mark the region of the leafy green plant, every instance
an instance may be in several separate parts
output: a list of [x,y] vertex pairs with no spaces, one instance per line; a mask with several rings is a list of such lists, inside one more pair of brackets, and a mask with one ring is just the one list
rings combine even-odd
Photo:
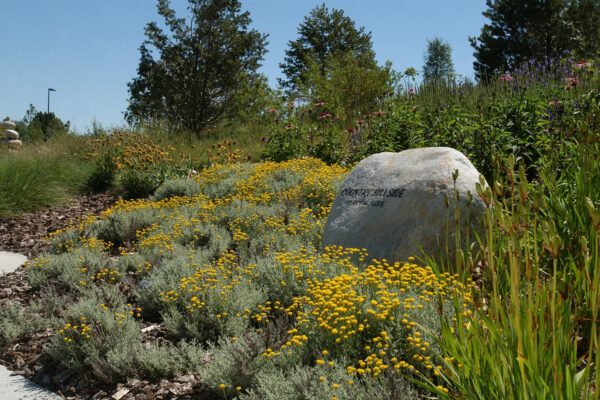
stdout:
[[[598,398],[597,388],[598,335],[596,324],[587,322],[597,320],[600,276],[598,228],[596,224],[588,239],[582,239],[583,247],[580,257],[561,258],[560,253],[564,244],[553,221],[544,220],[540,215],[540,188],[528,184],[523,166],[515,175],[513,157],[507,161],[507,182],[497,182],[492,188],[479,186],[478,193],[488,206],[485,216],[486,231],[481,243],[484,249],[482,293],[478,295],[487,307],[478,309],[471,315],[457,312],[455,321],[445,320],[441,338],[437,340],[442,350],[438,357],[443,366],[438,372],[451,389],[468,397],[482,399],[525,398]],[[592,201],[586,201],[590,219],[600,221],[600,215]],[[427,381],[426,387],[442,396],[451,397],[431,381]],[[571,288],[577,288],[577,295],[571,295]],[[457,311],[460,304],[458,300],[455,304]]]
[[138,171],[133,169],[127,169],[119,176],[119,185],[122,191],[124,198],[129,199],[135,199],[148,197],[154,193],[161,183],[161,178],[155,173],[142,171]]
[[114,163],[113,158],[110,154],[106,154],[97,158],[94,163],[94,168],[88,178],[86,184],[87,188],[93,192],[102,192],[112,188],[115,181],[116,171],[117,169]]

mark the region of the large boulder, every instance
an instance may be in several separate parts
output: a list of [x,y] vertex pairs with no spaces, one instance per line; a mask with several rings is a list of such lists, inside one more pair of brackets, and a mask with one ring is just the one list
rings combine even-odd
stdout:
[[10,121],[0,121],[0,129],[13,129],[13,131],[16,127],[16,125],[14,122]]
[[[465,238],[468,231],[474,242],[473,230],[478,230],[486,206],[477,195],[476,188],[480,175],[465,155],[455,149],[443,147],[433,147],[406,150],[398,153],[385,152],[369,156],[357,164],[345,180],[332,206],[323,234],[323,245],[337,245],[349,248],[365,248],[372,259],[394,261],[406,261],[410,256],[423,257],[423,252],[436,258],[446,254],[446,242],[451,255],[455,248],[455,222],[453,210],[455,203],[460,211],[460,222],[461,239]],[[460,193],[460,201],[456,202],[455,190]],[[453,174],[458,169],[458,177],[454,183]]]
[[14,148],[18,148],[22,146],[22,142],[19,140],[9,140],[6,142],[8,146]]
[[10,129],[8,129],[0,133],[0,137],[10,140],[17,140],[19,139],[19,135],[17,131]]

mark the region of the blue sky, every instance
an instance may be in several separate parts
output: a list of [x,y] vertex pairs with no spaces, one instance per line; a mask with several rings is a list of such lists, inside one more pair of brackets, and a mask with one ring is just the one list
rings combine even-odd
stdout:
[[[136,74],[139,58],[139,47],[144,39],[143,28],[149,21],[160,21],[154,0],[2,0],[2,23],[0,27],[0,119],[8,116],[16,121],[22,118],[31,102],[39,111],[47,109],[47,89],[51,87],[57,90],[50,95],[50,110],[63,120],[71,120],[71,126],[83,134],[94,120],[109,128],[123,124],[123,112],[127,107],[127,84]],[[403,71],[408,67],[422,68],[426,40],[439,36],[450,43],[456,73],[473,78],[473,51],[468,42],[468,36],[477,36],[486,20],[481,14],[485,7],[485,0],[332,0],[324,2],[330,8],[341,9],[361,27],[372,33],[372,41],[379,62],[392,61],[394,70]],[[288,41],[297,39],[297,27],[314,7],[321,4],[323,0],[242,0],[242,8],[249,11],[253,20],[252,27],[268,35],[268,50],[261,70],[274,86],[281,73],[278,64],[283,60]],[[180,17],[186,15],[187,0],[172,0],[171,4]]]

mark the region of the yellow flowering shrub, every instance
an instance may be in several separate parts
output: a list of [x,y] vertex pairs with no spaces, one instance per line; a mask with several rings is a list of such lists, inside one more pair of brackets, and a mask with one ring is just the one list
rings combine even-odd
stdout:
[[[343,395],[380,376],[425,375],[432,378],[444,372],[435,356],[435,340],[429,334],[439,334],[441,319],[451,319],[454,312],[453,301],[458,301],[465,315],[471,314],[471,286],[448,274],[436,275],[431,268],[410,261],[404,264],[370,259],[364,249],[348,249],[332,246],[321,248],[321,234],[332,203],[348,169],[309,158],[276,163],[212,165],[191,178],[200,192],[189,195],[161,196],[160,200],[147,199],[118,202],[99,217],[80,221],[71,229],[53,234],[49,239],[56,254],[42,257],[30,263],[30,273],[40,283],[44,277],[66,282],[81,293],[96,292],[102,317],[75,314],[87,318],[84,326],[67,320],[54,346],[90,346],[105,329],[131,329],[146,317],[165,325],[172,338],[212,343],[211,352],[224,359],[214,362],[223,369],[199,370],[211,386],[231,395],[259,383],[260,370],[300,365],[320,371],[343,371],[345,379],[322,378],[328,392]],[[123,301],[113,301],[104,294],[113,289],[125,293],[134,293],[135,303],[124,308]],[[240,356],[253,372],[240,377]]]

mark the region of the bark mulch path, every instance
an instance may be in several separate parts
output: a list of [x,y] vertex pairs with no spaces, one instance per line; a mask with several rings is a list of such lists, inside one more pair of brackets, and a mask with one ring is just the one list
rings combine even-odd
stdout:
[[[20,337],[9,346],[0,349],[0,363],[4,365],[17,374],[22,375],[68,399],[78,400],[82,399],[105,400],[209,399],[198,378],[192,374],[183,375],[173,379],[156,382],[135,379],[131,379],[110,388],[92,379],[89,373],[74,373],[66,369],[47,355],[44,348],[55,334],[51,328],[41,332],[32,332]],[[89,215],[98,215],[119,200],[116,196],[107,194],[82,195],[73,199],[66,205],[53,207],[7,219],[0,219],[0,251],[9,251],[22,254],[31,259],[44,252],[43,238],[52,232],[64,228]],[[27,280],[27,269],[23,266],[13,272],[0,276],[0,310],[10,303],[19,307],[24,307],[40,298],[40,293],[32,289]],[[163,328],[146,322],[143,329],[145,342],[160,339],[164,336]]]

